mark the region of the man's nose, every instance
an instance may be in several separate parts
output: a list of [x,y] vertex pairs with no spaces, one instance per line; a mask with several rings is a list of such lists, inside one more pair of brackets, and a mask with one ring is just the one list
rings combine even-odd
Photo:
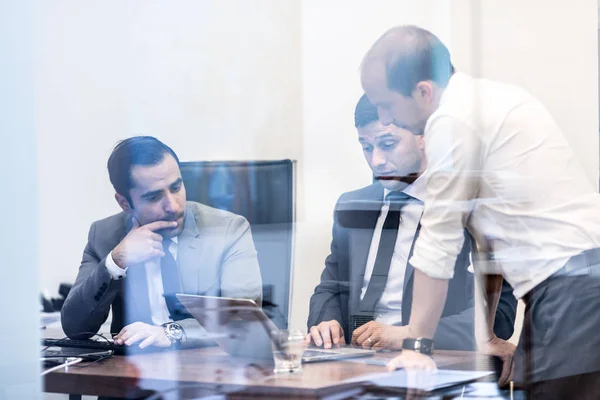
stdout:
[[375,147],[372,153],[372,159],[371,163],[374,168],[385,166],[387,162],[387,160],[386,156],[384,152],[376,148]]
[[177,197],[172,194],[167,194],[169,195],[165,196],[165,201],[163,206],[166,213],[175,213],[179,211],[179,205],[176,198]]

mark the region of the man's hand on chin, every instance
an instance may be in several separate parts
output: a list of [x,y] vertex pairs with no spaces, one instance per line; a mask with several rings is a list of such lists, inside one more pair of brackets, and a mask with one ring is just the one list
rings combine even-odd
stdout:
[[172,343],[167,337],[163,327],[151,325],[141,322],[136,322],[124,327],[114,338],[114,343],[130,346],[136,343],[141,342],[138,347],[143,348],[153,345],[159,347],[170,347]]
[[408,331],[406,326],[392,326],[373,321],[371,321],[355,329],[352,335],[352,344],[360,346],[367,349],[381,350],[382,349],[400,349],[404,338],[407,337]]

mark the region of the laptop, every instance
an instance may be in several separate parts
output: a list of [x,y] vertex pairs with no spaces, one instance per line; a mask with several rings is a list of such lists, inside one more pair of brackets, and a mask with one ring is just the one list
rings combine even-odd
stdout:
[[[215,339],[216,343],[229,354],[235,356],[252,358],[273,359],[272,352],[271,338],[279,329],[253,300],[221,297],[180,294],[176,294],[177,298],[188,311],[204,328],[210,334],[221,335],[221,339]],[[332,349],[310,348],[305,351],[302,359],[303,363],[337,360],[349,358],[370,356],[376,354],[374,350],[346,347]]]
[[40,360],[42,363],[43,368],[51,368],[79,358],[83,361],[99,361],[111,357],[113,353],[112,351],[103,351],[96,349],[84,348],[49,347],[51,348],[45,348],[41,353]]

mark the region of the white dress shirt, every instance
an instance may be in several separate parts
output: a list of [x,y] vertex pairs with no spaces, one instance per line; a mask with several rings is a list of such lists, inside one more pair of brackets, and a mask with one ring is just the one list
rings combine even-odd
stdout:
[[[149,300],[152,322],[156,325],[160,325],[173,320],[169,319],[170,314],[165,299],[163,295],[164,291],[161,271],[160,258],[156,258],[145,263]],[[124,279],[128,268],[122,269],[116,265],[112,257],[112,252],[107,256],[106,263],[106,267],[113,280]],[[177,260],[178,248],[178,244],[177,237],[173,237],[169,246],[169,251],[175,260]]]
[[[424,189],[424,180],[420,178],[402,191],[420,201],[411,201],[402,208],[398,233],[389,270],[388,277],[384,291],[375,308],[374,319],[379,322],[390,325],[402,323],[402,302],[405,273],[409,255],[423,209],[422,201]],[[381,238],[383,226],[389,210],[389,201],[385,201],[377,221],[369,250],[360,298],[364,297],[373,271]],[[384,188],[384,199],[390,191]]]
[[463,243],[463,226],[467,227],[478,243],[492,253],[502,274],[513,287],[515,296],[521,297],[564,266],[569,258],[589,249],[600,247],[600,197],[594,190],[557,123],[539,101],[519,87],[470,77],[456,72],[442,94],[439,107],[428,120],[424,131],[428,164],[428,181],[420,234],[410,264],[433,278],[451,279],[456,261]]

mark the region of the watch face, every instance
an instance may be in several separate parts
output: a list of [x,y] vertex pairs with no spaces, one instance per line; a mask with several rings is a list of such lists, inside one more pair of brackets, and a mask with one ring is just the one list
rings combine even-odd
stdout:
[[172,323],[167,326],[168,331],[171,336],[176,340],[178,340],[182,339],[183,335],[183,333],[182,329],[179,324]]

